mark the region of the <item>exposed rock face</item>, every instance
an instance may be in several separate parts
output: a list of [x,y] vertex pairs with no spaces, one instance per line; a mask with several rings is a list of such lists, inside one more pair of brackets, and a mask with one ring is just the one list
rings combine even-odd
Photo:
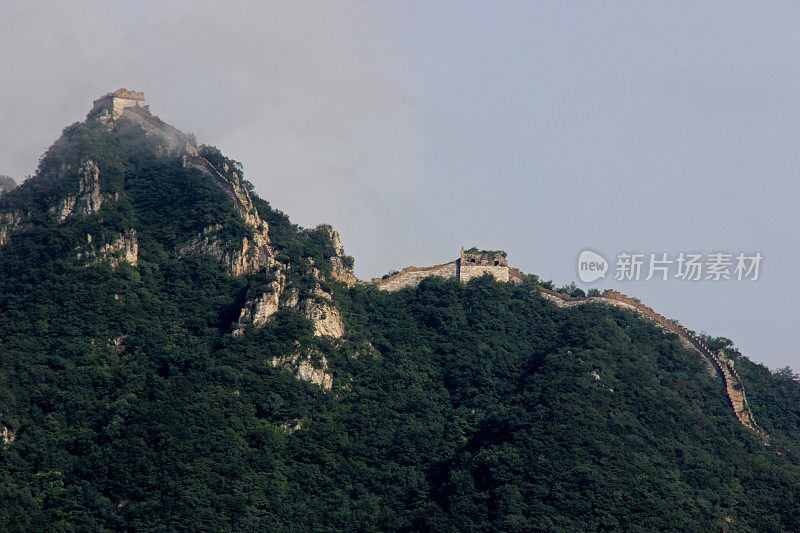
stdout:
[[9,212],[7,213],[0,213],[0,247],[2,247],[7,241],[10,235],[15,229],[19,227],[22,221],[22,214],[15,212]]
[[330,300],[326,299],[311,298],[303,301],[300,307],[304,315],[314,323],[315,330],[314,334],[318,336],[328,336],[334,338],[339,338],[343,336],[344,332],[344,326],[339,311],[335,308]]
[[[319,336],[325,336],[338,339],[344,335],[344,327],[341,315],[332,303],[332,295],[322,290],[318,283],[313,296],[299,301],[299,296],[296,288],[286,286],[286,277],[278,270],[276,280],[270,283],[269,290],[254,298],[248,298],[240,314],[237,328],[234,333],[240,335],[244,333],[243,325],[250,323],[257,328],[262,327],[270,322],[275,313],[282,308],[299,309],[314,325],[314,335]],[[311,270],[317,272],[315,268]]]
[[243,308],[240,313],[236,334],[243,334],[242,326],[248,322],[252,323],[254,327],[258,328],[263,326],[269,322],[280,307],[280,301],[285,285],[285,276],[279,271],[278,271],[276,280],[270,283],[268,292],[264,292],[258,297],[254,299],[248,298]]
[[100,188],[99,168],[93,161],[89,160],[82,165],[80,172],[81,174],[77,193],[64,198],[55,206],[49,210],[62,222],[69,217],[73,215],[80,216],[85,216],[97,213],[105,200],[110,197],[101,195]]
[[291,434],[303,429],[304,423],[303,419],[295,419],[282,423],[277,427],[285,433]]
[[242,248],[231,254],[230,265],[231,273],[235,276],[261,271],[262,269],[267,268],[273,264],[273,256],[266,233],[263,234],[255,233],[252,241],[245,237],[242,240]]
[[277,289],[270,293],[264,293],[254,304],[252,320],[255,327],[261,326],[267,323],[270,319],[277,311],[279,307],[279,301],[280,293]]
[[[240,314],[237,327],[234,333],[240,335],[244,333],[243,325],[250,323],[257,328],[262,327],[269,322],[276,312],[282,308],[298,309],[307,318],[314,323],[314,335],[335,338],[343,337],[344,327],[339,311],[334,307],[332,294],[323,290],[318,281],[315,286],[312,295],[301,300],[297,288],[288,285],[287,279],[282,271],[291,267],[275,262],[273,263],[276,279],[269,284],[269,290],[261,293],[258,297],[248,297]],[[316,280],[320,280],[321,274],[318,268],[312,265],[306,273]],[[218,254],[221,247],[211,245]]]
[[333,268],[333,278],[345,284],[349,287],[356,285],[358,281],[352,269],[345,266],[341,257],[331,257],[331,261]]
[[292,287],[286,291],[285,306],[289,308],[297,308],[299,303],[299,294],[296,288]]
[[[63,198],[55,205],[51,207],[48,211],[57,218],[60,223],[71,217],[78,217],[96,214],[105,202],[116,199],[117,195],[113,196],[101,194],[99,169],[93,160],[88,160],[81,165],[79,172],[79,178],[76,192]],[[4,245],[12,232],[22,224],[25,215],[18,212],[0,213],[0,246]],[[70,171],[70,167],[62,164],[58,172],[58,179],[62,179],[66,173]],[[25,218],[29,219],[31,216],[29,212]]]
[[[198,168],[213,178],[216,184],[225,191],[234,202],[237,212],[253,232],[252,240],[244,238],[242,244],[242,250],[229,255],[225,261],[232,275],[236,276],[248,273],[255,273],[266,267],[271,267],[274,263],[274,252],[270,245],[267,223],[260,218],[253,204],[248,191],[241,183],[241,175],[235,170],[227,169],[224,174],[218,170],[206,159],[201,156],[197,155],[196,151],[189,150],[183,155],[184,166]],[[216,247],[212,245],[207,251],[221,259],[225,254],[220,255],[221,249],[219,243]],[[209,227],[202,233],[209,234]],[[199,251],[205,251],[201,245]]]
[[99,248],[95,247],[93,236],[87,233],[87,242],[85,246],[78,247],[76,258],[84,260],[87,267],[104,262],[107,262],[113,270],[117,268],[123,263],[127,263],[133,266],[138,266],[138,242],[136,230],[131,229],[122,233],[110,242],[103,243]]
[[[235,165],[223,164],[218,168],[205,155],[216,161],[211,153],[198,149],[193,137],[165,123],[151,114],[143,102],[143,94],[121,89],[96,101],[92,116],[104,123],[108,129],[130,127],[131,123],[138,125],[149,135],[158,138],[166,155],[181,156],[184,167],[197,169],[209,176],[230,197],[239,216],[252,231],[252,235],[242,239],[241,244],[228,242],[222,235],[222,225],[210,226],[178,250],[178,254],[198,253],[207,254],[226,267],[229,274],[235,276],[268,271],[276,272],[276,280],[271,283],[268,291],[248,299],[240,314],[238,327],[235,333],[242,334],[244,325],[249,322],[259,328],[268,323],[281,306],[298,309],[315,324],[315,335],[339,338],[345,333],[340,314],[333,305],[331,294],[322,291],[318,285],[313,297],[300,301],[297,289],[286,287],[286,279],[280,271],[290,266],[277,263],[268,232],[268,224],[261,219],[244,182],[241,169]],[[105,199],[100,195],[99,172],[95,164],[90,161],[84,165],[78,193],[63,200],[53,211],[61,222],[74,214],[85,214],[97,212]],[[124,260],[135,265],[138,258],[138,247],[134,239],[124,237],[97,250],[91,244],[79,253],[79,258],[86,257],[88,265],[109,259],[114,267]],[[349,286],[357,282],[348,258],[344,252],[338,232],[328,225],[320,227],[329,235],[334,248],[334,254],[331,258],[333,277]],[[311,275],[319,279],[319,269],[312,268]]]
[[7,448],[9,446],[15,441],[17,432],[2,424],[0,424],[0,439],[2,440],[3,446]]
[[[330,390],[333,384],[333,379],[332,375],[328,373],[328,362],[324,355],[312,348],[300,349],[296,352],[288,356],[276,357],[269,362],[274,367],[278,367],[283,368],[292,372],[301,380],[307,381],[319,386],[324,390]],[[316,358],[320,361],[319,368],[313,365]]]
[[100,248],[98,256],[98,261],[105,261],[109,262],[112,268],[116,268],[122,263],[127,263],[133,266],[138,266],[138,243],[136,231],[131,229],[123,233],[116,239],[113,242],[105,244]]
[[326,231],[332,242],[335,250],[335,255],[330,258],[332,268],[333,278],[345,284],[349,287],[355,285],[358,281],[354,273],[352,266],[346,266],[347,258],[341,243],[340,234],[329,225],[322,225],[317,228]]
[[275,264],[272,251],[268,244],[267,236],[255,233],[252,241],[246,237],[242,238],[241,248],[237,247],[233,250],[226,251],[226,247],[230,249],[220,236],[221,225],[214,225],[206,228],[190,242],[178,250],[179,254],[184,255],[190,253],[200,253],[209,255],[225,267],[230,275],[239,276],[244,274],[258,272]]
[[219,235],[222,226],[218,224],[204,228],[202,232],[186,245],[179,250],[179,254],[184,255],[188,253],[195,252],[203,253],[209,255],[218,262],[223,263],[230,267],[231,259],[227,257],[223,247],[223,243]]

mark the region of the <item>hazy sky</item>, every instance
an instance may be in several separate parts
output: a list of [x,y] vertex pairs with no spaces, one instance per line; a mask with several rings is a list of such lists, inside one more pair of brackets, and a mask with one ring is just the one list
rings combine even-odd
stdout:
[[576,258],[585,247],[598,250],[613,263],[618,252],[666,253],[759,252],[764,256],[759,281],[615,281],[613,270],[593,287],[620,289],[695,330],[730,337],[746,355],[773,368],[800,365],[795,330],[800,314],[796,283],[800,255],[797,201],[800,153],[800,2],[463,2],[18,2],[0,0],[0,172],[20,180],[34,171],[39,157],[67,124],[84,119],[93,99],[119,87],[144,91],[153,113],[240,161],[259,194],[305,227],[328,221],[337,228],[362,280],[410,265],[422,266],[453,260],[462,245],[507,250],[511,264],[561,284],[577,279]]

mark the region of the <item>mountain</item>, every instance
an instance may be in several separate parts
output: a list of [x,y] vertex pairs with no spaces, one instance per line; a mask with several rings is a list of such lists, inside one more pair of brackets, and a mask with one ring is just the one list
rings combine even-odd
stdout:
[[86,121],[69,126],[42,158],[35,175],[0,198],[0,490],[0,527],[5,531],[351,531],[567,531],[640,530],[798,531],[800,520],[800,381],[789,368],[774,373],[737,352],[728,339],[699,337],[620,294],[571,298],[507,266],[504,253],[467,250],[454,262],[427,269],[410,269],[370,283],[355,280],[353,264],[330,225],[304,230],[256,194],[237,162],[152,115],[141,93],[121,89],[97,99]]

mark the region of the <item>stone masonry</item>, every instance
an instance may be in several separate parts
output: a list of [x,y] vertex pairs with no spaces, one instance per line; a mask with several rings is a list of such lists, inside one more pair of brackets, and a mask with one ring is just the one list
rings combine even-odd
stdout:
[[125,88],[121,88],[111,93],[109,93],[94,101],[92,112],[104,109],[108,110],[113,120],[120,118],[123,114],[124,110],[131,107],[144,108],[148,107],[144,103],[145,98],[143,92],[131,91]]
[[462,248],[459,259],[443,264],[427,267],[408,267],[397,273],[382,279],[378,278],[373,279],[379,290],[394,291],[417,286],[423,279],[434,276],[445,278],[456,278],[463,282],[487,274],[502,282],[510,281],[509,269],[505,251],[481,251],[474,248],[466,251]]
[[485,274],[489,274],[499,281],[504,282],[509,282],[509,269],[505,251],[480,251],[473,249],[464,251],[462,247],[461,255],[458,262],[459,266],[458,276],[460,281],[465,282],[476,277],[479,277]]

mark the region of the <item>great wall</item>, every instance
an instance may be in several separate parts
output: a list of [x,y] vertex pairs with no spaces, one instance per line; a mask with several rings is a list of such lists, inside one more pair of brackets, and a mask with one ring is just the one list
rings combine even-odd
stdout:
[[[711,375],[720,377],[724,384],[726,393],[737,419],[759,437],[764,445],[769,445],[769,437],[757,424],[748,403],[742,381],[734,366],[734,360],[728,357],[723,350],[712,351],[701,338],[678,323],[657,313],[637,300],[614,290],[606,290],[601,296],[571,297],[562,293],[539,287],[539,295],[561,307],[570,307],[588,304],[613,305],[631,310],[651,321],[664,330],[676,334],[684,346],[697,352],[704,361]],[[518,269],[509,268],[505,251],[484,251],[473,248],[466,251],[462,248],[460,257],[454,261],[428,267],[408,267],[382,278],[374,278],[370,283],[383,291],[393,291],[416,287],[424,279],[430,277],[455,278],[462,282],[487,274],[500,281],[518,283],[522,281],[523,275]]]
[[[728,399],[738,420],[757,435],[765,445],[769,445],[769,437],[757,424],[748,404],[742,381],[734,366],[734,361],[722,350],[712,351],[702,339],[678,323],[657,313],[637,300],[613,290],[607,290],[600,296],[572,297],[539,286],[540,295],[560,307],[568,307],[590,304],[612,305],[632,310],[667,331],[676,334],[684,346],[699,353],[712,373],[721,377]],[[416,287],[424,279],[430,277],[454,278],[464,282],[487,274],[499,281],[518,283],[524,278],[519,269],[509,268],[505,252],[462,248],[459,258],[450,262],[429,267],[408,267],[382,278],[375,278],[369,283],[384,291],[394,291]],[[165,130],[166,124],[158,124],[156,130],[172,148],[182,153],[184,165],[194,167],[211,175],[233,200],[239,213],[261,238],[253,243],[269,249],[269,242],[265,224],[258,218],[246,189],[220,172],[205,158],[200,155],[191,141],[182,132]],[[123,115],[126,110],[144,111],[144,114],[134,113],[130,115],[149,130],[153,129],[150,122],[159,120],[149,115],[143,93],[124,89],[119,89],[96,100],[90,115],[98,113],[102,114],[101,120],[115,120]]]
[[693,349],[699,353],[707,363],[711,362],[721,377],[725,387],[726,393],[737,419],[746,427],[753,431],[761,440],[764,445],[769,445],[769,437],[757,424],[748,403],[742,381],[735,369],[733,360],[727,356],[723,350],[714,351],[708,348],[702,339],[675,321],[669,319],[657,313],[637,300],[613,290],[607,290],[600,296],[582,297],[571,297],[564,294],[540,287],[540,295],[560,307],[569,307],[587,304],[595,304],[612,305],[632,310],[651,321],[661,328],[678,336],[684,346]]
[[474,248],[465,251],[462,247],[459,258],[448,263],[427,267],[408,267],[397,273],[392,274],[384,278],[374,278],[372,282],[379,290],[388,291],[394,291],[417,286],[423,279],[434,276],[446,278],[455,278],[463,282],[487,274],[499,281],[506,282],[510,281],[510,272],[505,251],[487,251]]
[[145,97],[143,92],[132,91],[122,88],[106,94],[100,98],[93,101],[93,107],[90,114],[103,110],[107,110],[110,114],[111,118],[115,120],[123,115],[126,108],[142,108],[147,109],[148,106],[144,104]]

